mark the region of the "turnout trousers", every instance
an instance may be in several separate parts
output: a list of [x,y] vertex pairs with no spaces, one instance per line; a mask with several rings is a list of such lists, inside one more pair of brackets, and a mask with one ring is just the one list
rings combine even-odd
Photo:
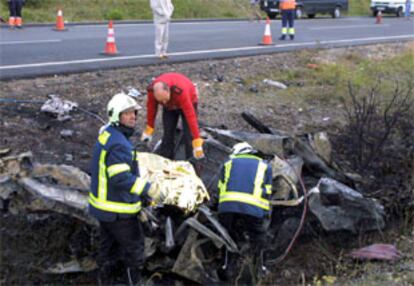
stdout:
[[100,242],[99,251],[97,259],[98,265],[101,267],[105,265],[114,264],[119,260],[123,261],[126,267],[134,268],[142,268],[144,261],[144,237],[141,224],[135,217],[128,219],[119,219],[112,222],[106,222],[100,221]]

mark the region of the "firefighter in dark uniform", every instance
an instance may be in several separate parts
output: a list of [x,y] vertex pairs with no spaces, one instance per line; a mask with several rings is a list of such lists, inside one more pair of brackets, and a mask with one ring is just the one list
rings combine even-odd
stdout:
[[[219,201],[218,210],[220,223],[227,229],[231,237],[238,243],[244,240],[245,233],[248,235],[248,240],[253,249],[249,252],[253,254],[254,260],[258,268],[256,270],[258,274],[263,274],[267,271],[263,263],[263,247],[266,242],[266,228],[270,211],[270,205],[269,200],[271,195],[272,181],[272,170],[271,166],[259,157],[254,155],[256,152],[249,143],[243,142],[234,145],[232,154],[227,162],[225,162],[221,170],[218,186],[219,190]],[[225,275],[225,279],[232,279],[235,271],[236,263],[235,256],[227,252],[223,268]]]
[[164,131],[162,139],[160,155],[170,159],[174,159],[175,135],[176,126],[180,117],[182,121],[185,143],[186,159],[193,157],[200,160],[204,157],[203,146],[203,141],[200,135],[197,117],[198,91],[193,82],[185,76],[179,73],[165,73],[154,79],[147,89],[147,125],[142,135],[141,140],[148,143],[152,138],[154,132],[155,120],[159,103],[163,106],[162,120]]
[[135,152],[129,138],[133,133],[136,122],[137,111],[140,107],[133,98],[125,94],[121,93],[115,95],[108,103],[109,124],[101,132],[95,145],[91,165],[91,187],[89,199],[89,213],[99,221],[100,227],[100,244],[97,260],[99,268],[98,282],[102,285],[107,285],[113,282],[113,273],[116,261],[122,260],[126,268],[126,275],[129,285],[137,285],[141,280],[141,272],[144,261],[144,238],[142,226],[136,215],[141,211],[143,199],[155,197],[150,183],[140,177],[136,151]]

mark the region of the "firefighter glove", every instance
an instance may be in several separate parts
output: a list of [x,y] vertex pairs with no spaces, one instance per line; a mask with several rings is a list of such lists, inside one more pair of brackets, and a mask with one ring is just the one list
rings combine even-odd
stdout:
[[152,139],[152,134],[154,133],[154,129],[147,125],[144,131],[141,136],[141,141],[147,143],[149,143]]
[[194,158],[197,159],[203,159],[205,157],[202,146],[203,144],[203,140],[201,138],[197,138],[192,141],[193,153]]

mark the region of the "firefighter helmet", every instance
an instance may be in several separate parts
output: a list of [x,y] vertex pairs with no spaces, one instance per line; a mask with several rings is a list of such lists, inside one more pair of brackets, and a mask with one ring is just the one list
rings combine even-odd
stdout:
[[119,93],[114,95],[110,101],[108,102],[107,109],[110,124],[111,123],[117,124],[119,123],[120,115],[123,112],[130,109],[139,110],[141,109],[141,106],[130,96],[124,93]]

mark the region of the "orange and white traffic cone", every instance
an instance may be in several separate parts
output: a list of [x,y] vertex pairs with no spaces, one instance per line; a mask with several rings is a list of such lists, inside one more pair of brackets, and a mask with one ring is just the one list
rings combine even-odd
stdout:
[[376,20],[376,24],[381,24],[382,22],[382,11],[378,11],[377,13]]
[[271,35],[270,20],[268,16],[266,19],[266,22],[264,34],[261,43],[258,44],[262,45],[271,45],[273,44]]
[[60,8],[57,12],[56,23],[56,25],[54,29],[52,30],[59,31],[67,31],[67,30],[64,25],[63,13],[61,9]]
[[104,52],[100,53],[102,54],[112,56],[119,54],[117,50],[117,49],[115,41],[115,35],[113,25],[113,23],[111,19],[109,22],[108,28],[108,32],[106,44]]

